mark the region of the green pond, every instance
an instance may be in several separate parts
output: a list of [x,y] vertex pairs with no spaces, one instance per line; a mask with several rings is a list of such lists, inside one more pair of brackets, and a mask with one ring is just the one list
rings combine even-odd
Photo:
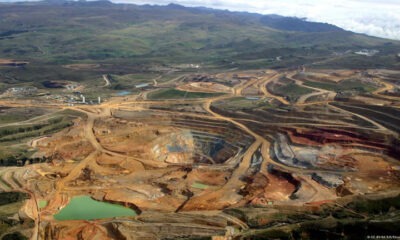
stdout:
[[192,185],[193,188],[201,189],[205,190],[204,189],[210,188],[209,187],[208,185],[197,182],[194,182]]
[[40,209],[45,208],[48,204],[49,203],[45,200],[39,200],[38,202],[38,206]]
[[135,211],[129,208],[114,204],[103,202],[97,201],[93,199],[89,196],[76,196],[72,198],[69,204],[56,214],[53,216],[57,220],[90,220],[97,219],[118,217],[127,216],[135,216],[137,215]]

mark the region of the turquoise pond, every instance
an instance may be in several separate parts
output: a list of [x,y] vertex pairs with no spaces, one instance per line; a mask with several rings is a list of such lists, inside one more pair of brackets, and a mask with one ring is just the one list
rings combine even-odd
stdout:
[[120,205],[103,202],[97,201],[93,199],[89,196],[74,196],[68,205],[61,210],[57,214],[53,215],[56,220],[90,220],[97,219],[118,217],[129,216],[136,216],[137,214],[134,210]]

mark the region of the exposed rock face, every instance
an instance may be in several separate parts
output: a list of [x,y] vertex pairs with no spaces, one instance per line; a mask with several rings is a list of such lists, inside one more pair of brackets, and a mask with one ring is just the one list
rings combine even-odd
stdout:
[[158,138],[153,141],[152,142],[153,147],[151,148],[151,152],[157,161],[163,161],[168,163],[179,164],[192,164],[194,161],[195,144],[193,136],[189,130],[181,130],[177,129],[177,131],[165,134],[162,136],[159,135]]
[[[133,157],[141,157],[148,158],[156,162],[161,162],[171,164],[189,165],[194,163],[207,164],[223,163],[238,152],[239,149],[249,144],[250,138],[239,134],[240,130],[231,128],[220,123],[215,127],[204,119],[184,119],[172,116],[168,117],[164,116],[157,121],[153,120],[154,116],[149,112],[144,112],[140,118],[144,121],[133,121],[105,119],[96,122],[94,131],[99,141],[106,149],[127,154]],[[116,113],[117,116],[125,117],[129,119],[129,116],[124,116],[124,112]],[[172,127],[167,125],[179,125],[181,127]]]

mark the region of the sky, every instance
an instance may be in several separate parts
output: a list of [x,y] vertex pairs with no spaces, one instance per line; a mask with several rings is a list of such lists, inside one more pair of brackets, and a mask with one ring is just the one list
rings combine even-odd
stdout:
[[373,36],[400,40],[400,0],[112,0],[113,2],[143,4],[150,4],[165,5],[172,2],[186,6],[202,6],[219,9],[225,9],[233,11],[244,11],[265,14],[279,14],[279,15],[305,18],[310,21],[329,23],[354,32],[367,34]]

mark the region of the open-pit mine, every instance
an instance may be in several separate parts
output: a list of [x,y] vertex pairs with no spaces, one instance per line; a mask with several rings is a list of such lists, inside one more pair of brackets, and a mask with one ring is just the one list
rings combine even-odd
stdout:
[[[6,97],[0,100],[1,116],[20,115],[24,117],[0,124],[0,140],[9,150],[23,149],[31,154],[16,159],[14,164],[2,159],[0,171],[0,191],[24,194],[12,205],[19,204],[2,224],[10,227],[2,235],[17,234],[35,239],[175,239],[179,238],[250,239],[254,236],[277,239],[289,239],[289,235],[305,237],[292,239],[335,239],[329,234],[351,235],[364,229],[362,235],[379,228],[368,225],[381,220],[389,225],[399,220],[400,170],[400,118],[399,71],[375,70],[319,70],[307,69],[278,71],[266,69],[260,70],[194,74],[189,73],[168,81],[157,83],[137,94],[111,97],[95,104],[66,104],[44,96],[25,98]],[[343,218],[354,222],[354,232],[344,223]],[[20,64],[14,61],[3,64]],[[327,229],[317,233],[317,228]],[[389,201],[392,207],[385,209]]]

